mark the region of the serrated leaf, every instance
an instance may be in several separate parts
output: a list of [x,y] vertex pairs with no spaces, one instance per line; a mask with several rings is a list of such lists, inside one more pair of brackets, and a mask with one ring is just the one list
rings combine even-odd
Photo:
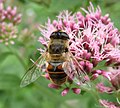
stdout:
[[0,74],[0,90],[6,90],[16,88],[20,87],[19,86],[20,80],[16,75],[8,74]]
[[4,52],[0,54],[0,64],[10,55],[13,53],[11,52]]

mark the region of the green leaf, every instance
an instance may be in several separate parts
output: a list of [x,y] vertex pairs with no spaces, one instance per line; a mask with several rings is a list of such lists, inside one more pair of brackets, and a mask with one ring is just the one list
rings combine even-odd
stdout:
[[20,79],[15,75],[9,74],[0,74],[0,90],[6,90],[16,88],[18,88],[20,83]]
[[104,61],[99,62],[95,68],[93,69],[95,70],[99,70],[97,69],[101,70],[99,69],[103,70],[106,70],[107,69],[105,63],[106,65],[106,60],[102,60]]
[[77,7],[79,9],[82,5],[82,1],[80,4],[80,0],[73,0],[75,1],[71,0],[62,0],[56,1],[58,0],[53,0],[51,4],[51,6],[49,10],[53,13],[59,13],[60,11],[67,10],[73,10],[74,11],[74,8],[76,11],[77,9],[75,9]]
[[10,55],[13,53],[11,52],[4,52],[0,54],[0,64]]
[[36,3],[40,5],[44,5],[48,7],[50,5],[51,1],[52,0],[29,0],[32,2]]
[[82,89],[80,94],[83,95],[87,92],[83,90]]

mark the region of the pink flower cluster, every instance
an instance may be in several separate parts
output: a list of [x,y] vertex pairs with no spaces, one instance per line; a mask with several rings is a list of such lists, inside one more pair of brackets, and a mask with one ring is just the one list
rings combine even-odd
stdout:
[[[91,80],[95,80],[100,75],[108,79],[117,90],[120,89],[120,69],[118,69],[116,73],[112,72],[114,70],[107,70],[103,69],[98,65],[103,62],[104,62],[104,67],[111,67],[111,63],[115,65],[120,63],[120,50],[119,46],[120,42],[120,34],[117,28],[115,28],[113,23],[109,17],[109,13],[103,16],[101,12],[101,10],[99,6],[95,10],[92,4],[90,2],[90,7],[89,5],[88,10],[82,9],[82,10],[87,14],[83,16],[81,12],[77,12],[73,14],[71,12],[65,11],[61,12],[57,17],[57,20],[55,20],[51,21],[49,18],[45,26],[41,25],[39,28],[40,32],[44,36],[39,38],[39,42],[43,44],[45,46],[47,46],[47,41],[49,41],[49,37],[53,31],[59,30],[63,30],[64,31],[69,35],[70,39],[69,45],[69,49],[74,56],[79,62],[79,63],[83,68],[89,76]],[[110,88],[104,88],[104,86],[102,83],[97,85],[97,86],[100,90],[98,91],[103,92],[105,91],[107,93],[112,91],[114,89]],[[70,89],[66,88],[66,91],[63,90],[63,94],[62,95],[66,93]],[[113,75],[116,74],[115,76]]]
[[11,8],[13,7],[9,6],[5,9],[4,7],[4,3],[2,2],[0,2],[0,43],[4,43],[6,45],[10,44],[14,44],[14,40],[17,36],[17,31],[18,33],[16,25],[18,25],[21,21],[21,14],[18,14],[17,11],[17,7]]

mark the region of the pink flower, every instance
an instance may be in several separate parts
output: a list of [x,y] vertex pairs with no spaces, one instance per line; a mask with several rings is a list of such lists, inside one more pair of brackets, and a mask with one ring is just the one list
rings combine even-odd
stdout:
[[49,75],[47,72],[45,75],[41,75],[44,77],[49,80],[50,80]]
[[81,89],[79,88],[72,88],[73,93],[78,94],[82,93],[81,92]]
[[104,93],[104,92],[107,93],[112,93],[113,89],[112,87],[108,87],[103,84],[104,83],[101,83],[97,84],[96,88],[97,88],[99,92]]
[[[70,41],[71,44],[70,47],[71,52],[74,53],[76,58],[81,58],[89,60],[91,58],[95,63],[96,59],[98,61],[97,64],[101,61],[105,59],[107,61],[112,59],[116,60],[120,57],[120,53],[116,53],[119,51],[120,51],[116,46],[120,45],[119,44],[119,33],[118,29],[114,27],[113,23],[110,21],[108,21],[109,17],[108,15],[103,16],[101,15],[101,11],[99,7],[95,11],[92,5],[92,3],[87,12],[84,8],[83,10],[85,11],[86,15],[87,16],[84,16],[79,12],[74,13],[73,15],[67,11],[64,11],[62,12],[57,16],[58,20],[54,20],[52,23],[49,18],[48,20],[48,24],[47,22],[43,29],[43,27],[39,27],[39,31],[40,30],[42,35],[48,40],[51,33],[56,30],[60,29],[64,31],[69,35],[71,40]],[[106,49],[106,45],[107,45],[110,44],[114,47],[108,51]],[[103,20],[104,18],[104,22]]]
[[120,90],[120,66],[117,66],[113,67],[109,67],[109,71],[112,73],[109,75],[111,79],[111,81],[110,81],[112,85],[116,90]]
[[48,85],[49,88],[59,89],[60,87],[61,86],[51,83],[49,84]]
[[101,100],[100,98],[99,102],[101,105],[102,106],[106,108],[120,108],[120,107],[117,103],[111,102],[105,101],[107,100]]
[[[91,2],[90,5],[88,8],[88,10],[82,9],[85,13],[85,15],[84,15],[80,12],[73,13],[68,11],[68,10],[61,12],[60,13],[57,17],[57,19],[52,21],[49,18],[45,26],[41,25],[40,24],[39,29],[43,37],[40,37],[38,41],[46,47],[48,42],[50,38],[49,38],[52,32],[57,30],[61,30],[65,32],[69,35],[70,39],[69,44],[69,49],[79,63],[79,64],[90,78],[87,79],[95,80],[96,79],[101,75],[108,79],[110,81],[112,80],[111,75],[112,75],[111,71],[105,70],[104,68],[102,69],[101,67],[108,67],[112,65],[110,64],[115,64],[120,62],[120,50],[119,46],[120,42],[120,34],[118,30],[114,25],[109,16],[109,14],[107,14],[103,16],[101,11],[100,7],[97,7],[95,10],[92,4]],[[100,91],[108,93],[109,91],[110,93],[112,89],[108,87],[108,88],[101,84],[97,85],[100,87]],[[104,62],[102,66],[100,65],[102,61],[103,62]],[[65,92],[66,93],[68,92],[68,88]]]
[[66,94],[69,92],[69,88],[65,88],[61,93],[62,96],[68,95]]
[[102,71],[102,76],[103,76],[109,80],[110,82],[111,78],[110,79],[111,72]]
[[13,7],[9,6],[6,8],[4,8],[4,3],[2,2],[0,2],[0,43],[4,43],[6,45],[12,44],[16,43],[14,41],[17,36],[18,31],[17,30],[17,26],[15,25],[18,25],[21,21],[21,14],[18,14],[17,11],[17,7],[11,8]]

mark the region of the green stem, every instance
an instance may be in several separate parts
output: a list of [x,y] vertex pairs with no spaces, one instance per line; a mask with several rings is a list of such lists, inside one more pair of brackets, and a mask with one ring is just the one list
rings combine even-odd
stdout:
[[17,57],[17,58],[20,62],[26,71],[26,65],[22,58],[17,52],[18,51],[13,50],[13,48],[9,46],[6,47],[13,53],[13,55]]
[[95,88],[95,87],[94,83],[93,85],[91,81],[91,87],[90,88],[88,87],[89,88],[82,86],[84,87],[79,87],[83,90],[84,90],[89,93],[93,96],[97,104],[98,103],[99,105],[99,102],[98,102],[100,98],[99,94],[98,93]]
[[115,93],[116,99],[118,104],[120,105],[120,89]]

